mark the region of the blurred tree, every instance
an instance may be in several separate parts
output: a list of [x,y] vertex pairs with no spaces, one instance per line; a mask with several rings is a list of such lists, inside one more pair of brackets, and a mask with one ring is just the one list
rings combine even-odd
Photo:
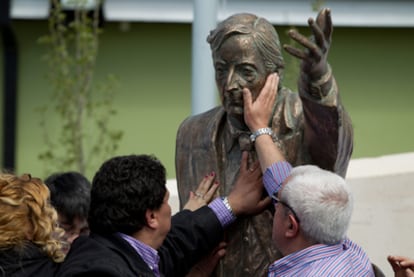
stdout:
[[[39,43],[47,45],[47,52],[45,58],[49,67],[48,76],[53,92],[52,99],[48,99],[44,106],[39,108],[42,118],[40,125],[43,130],[45,149],[39,154],[39,158],[45,163],[46,174],[57,171],[75,170],[86,175],[88,169],[94,169],[105,159],[113,155],[122,137],[122,131],[112,130],[109,126],[109,119],[117,113],[113,106],[114,92],[117,81],[114,76],[108,75],[105,80],[97,84],[94,80],[94,75],[99,44],[100,24],[100,10],[101,2],[97,0],[91,0],[96,4],[91,11],[87,9],[88,0],[75,0],[67,2],[74,8],[70,11],[63,11],[59,0],[52,0],[49,21],[49,33],[39,39]],[[51,130],[49,119],[56,117],[58,130]]]

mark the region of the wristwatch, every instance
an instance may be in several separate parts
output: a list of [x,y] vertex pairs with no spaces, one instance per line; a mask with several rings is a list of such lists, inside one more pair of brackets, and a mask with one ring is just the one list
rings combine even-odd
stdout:
[[264,128],[261,128],[257,130],[250,135],[250,138],[251,142],[255,142],[258,136],[264,135],[268,135],[272,137],[273,141],[274,140],[273,133],[272,129],[268,127]]

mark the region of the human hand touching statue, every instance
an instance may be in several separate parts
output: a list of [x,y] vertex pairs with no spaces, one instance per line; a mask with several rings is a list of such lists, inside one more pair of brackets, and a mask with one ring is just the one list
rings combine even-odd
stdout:
[[215,173],[211,172],[210,174],[206,175],[200,183],[195,192],[190,191],[189,199],[182,209],[187,209],[193,211],[209,203],[218,195],[218,191],[219,183],[215,179]]
[[[254,102],[249,90],[245,88],[243,91],[244,111],[244,120],[251,131],[254,132],[259,129],[267,127],[271,118],[275,101],[277,96],[278,90],[279,77],[276,72],[267,77],[266,82],[259,95]],[[262,171],[264,173],[268,167],[276,161],[280,161],[285,159],[281,151],[279,143],[274,144],[275,136],[265,136],[260,136],[256,138],[255,145],[256,153],[257,153]]]
[[227,243],[223,241],[224,242],[220,242],[218,246],[213,249],[209,254],[202,259],[202,260],[192,267],[191,271],[185,276],[188,277],[209,277],[213,273],[214,269],[220,260],[226,253],[226,251]]
[[279,77],[277,73],[273,73],[267,76],[266,82],[255,101],[253,102],[252,96],[249,89],[245,88],[243,90],[244,112],[244,120],[246,124],[249,128],[251,132],[255,132],[257,129],[268,127],[272,116],[274,105],[277,95],[277,90],[279,81]]
[[388,256],[387,258],[393,270],[395,275],[393,276],[398,277],[414,277],[414,260],[407,257],[401,256]]
[[[312,33],[311,37],[309,38],[301,34],[296,30],[290,30],[288,34],[290,37],[304,47],[306,49],[300,49],[290,45],[284,45],[284,48],[289,54],[302,60],[301,66],[302,74],[308,76],[310,82],[314,83],[314,86],[321,86],[330,81],[332,73],[329,65],[327,61],[329,50],[331,45],[333,28],[330,9],[325,8],[320,11],[316,19],[310,18],[307,20]],[[327,90],[322,90],[322,95],[318,95],[318,93],[310,91],[311,94],[319,98],[326,96]]]
[[271,202],[270,197],[262,198],[264,188],[262,180],[262,171],[261,173],[259,162],[257,161],[250,165],[248,163],[248,158],[249,154],[247,151],[243,151],[239,174],[228,196],[228,201],[232,209],[235,216],[254,215],[262,212]]
[[[219,183],[215,179],[215,172],[211,172],[210,174],[206,175],[200,183],[195,192],[190,191],[190,195],[189,199],[184,206],[183,209],[194,211],[201,207],[206,205],[212,201],[218,195],[218,191]],[[227,244],[223,241],[216,247],[207,255],[191,268],[190,272],[185,277],[207,277],[211,275],[219,261],[224,256],[226,252],[226,248]]]

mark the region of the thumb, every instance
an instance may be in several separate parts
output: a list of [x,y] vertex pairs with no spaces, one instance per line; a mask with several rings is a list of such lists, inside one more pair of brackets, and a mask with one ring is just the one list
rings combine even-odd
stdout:
[[256,212],[255,210],[254,214],[257,214],[265,210],[272,202],[271,198],[269,197],[264,198],[263,200],[259,201],[259,202],[256,207]]
[[243,101],[244,107],[243,105],[244,113],[244,120],[247,124],[248,123],[251,117],[252,109],[252,96],[250,91],[248,88],[244,88],[243,91]]
[[252,104],[252,96],[250,90],[247,88],[243,88],[243,99],[245,110],[247,106],[248,107],[250,108]]

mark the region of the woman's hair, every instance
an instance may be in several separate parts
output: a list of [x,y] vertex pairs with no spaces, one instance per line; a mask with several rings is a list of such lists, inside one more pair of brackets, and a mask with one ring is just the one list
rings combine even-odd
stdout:
[[292,171],[288,181],[283,188],[281,192],[281,199],[290,205],[297,215],[300,220],[301,229],[307,238],[317,243],[330,244],[335,244],[345,238],[352,214],[353,206],[353,198],[349,187],[343,178],[336,174],[326,170],[321,169],[316,166],[309,165],[295,167]]
[[49,202],[49,191],[45,184],[38,178],[32,178],[30,174],[25,174],[20,177],[10,174],[0,173],[0,249],[13,249],[17,251],[24,251],[25,246],[32,243],[41,249],[55,262],[62,262],[64,258],[64,254],[62,251],[62,243],[63,230],[58,227],[57,214],[55,210]]

